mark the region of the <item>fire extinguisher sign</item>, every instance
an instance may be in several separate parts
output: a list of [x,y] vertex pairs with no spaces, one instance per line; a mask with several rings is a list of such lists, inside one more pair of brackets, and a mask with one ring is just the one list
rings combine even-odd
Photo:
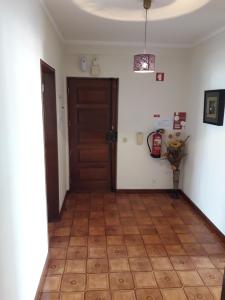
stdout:
[[176,130],[180,130],[185,127],[186,121],[186,112],[175,112],[174,114],[174,118],[173,129]]
[[163,82],[165,79],[165,73],[159,72],[157,72],[156,75],[156,81]]

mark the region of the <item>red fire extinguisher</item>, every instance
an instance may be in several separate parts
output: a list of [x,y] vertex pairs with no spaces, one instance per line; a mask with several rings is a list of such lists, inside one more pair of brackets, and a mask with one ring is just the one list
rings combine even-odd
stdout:
[[[152,157],[155,158],[159,158],[161,157],[162,139],[162,134],[164,133],[164,129],[159,129],[156,131],[152,132],[148,135],[147,140],[148,147],[150,151]],[[149,141],[150,140],[152,141]]]

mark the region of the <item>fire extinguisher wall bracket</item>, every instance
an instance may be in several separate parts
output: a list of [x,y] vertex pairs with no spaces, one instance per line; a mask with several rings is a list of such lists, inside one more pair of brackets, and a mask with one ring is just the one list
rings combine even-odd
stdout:
[[152,150],[149,142],[150,137],[156,132],[154,131],[152,132],[149,134],[148,133],[147,140],[147,144],[150,152],[151,154]]

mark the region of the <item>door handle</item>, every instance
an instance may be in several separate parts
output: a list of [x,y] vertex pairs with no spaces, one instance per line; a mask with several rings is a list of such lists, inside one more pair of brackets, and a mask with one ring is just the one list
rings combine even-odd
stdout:
[[106,139],[108,143],[115,143],[117,140],[117,132],[114,130],[109,130],[106,134]]

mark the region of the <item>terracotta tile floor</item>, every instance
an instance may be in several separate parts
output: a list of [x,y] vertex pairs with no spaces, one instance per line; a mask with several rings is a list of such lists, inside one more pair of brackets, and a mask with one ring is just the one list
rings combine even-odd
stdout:
[[49,224],[50,247],[48,267],[42,279],[41,290],[38,300],[184,300],[193,300],[197,299],[208,300],[220,300],[225,264],[225,246],[215,232],[211,231],[200,216],[183,199],[173,200],[166,194],[93,194],[70,194],[66,201],[60,222]]

